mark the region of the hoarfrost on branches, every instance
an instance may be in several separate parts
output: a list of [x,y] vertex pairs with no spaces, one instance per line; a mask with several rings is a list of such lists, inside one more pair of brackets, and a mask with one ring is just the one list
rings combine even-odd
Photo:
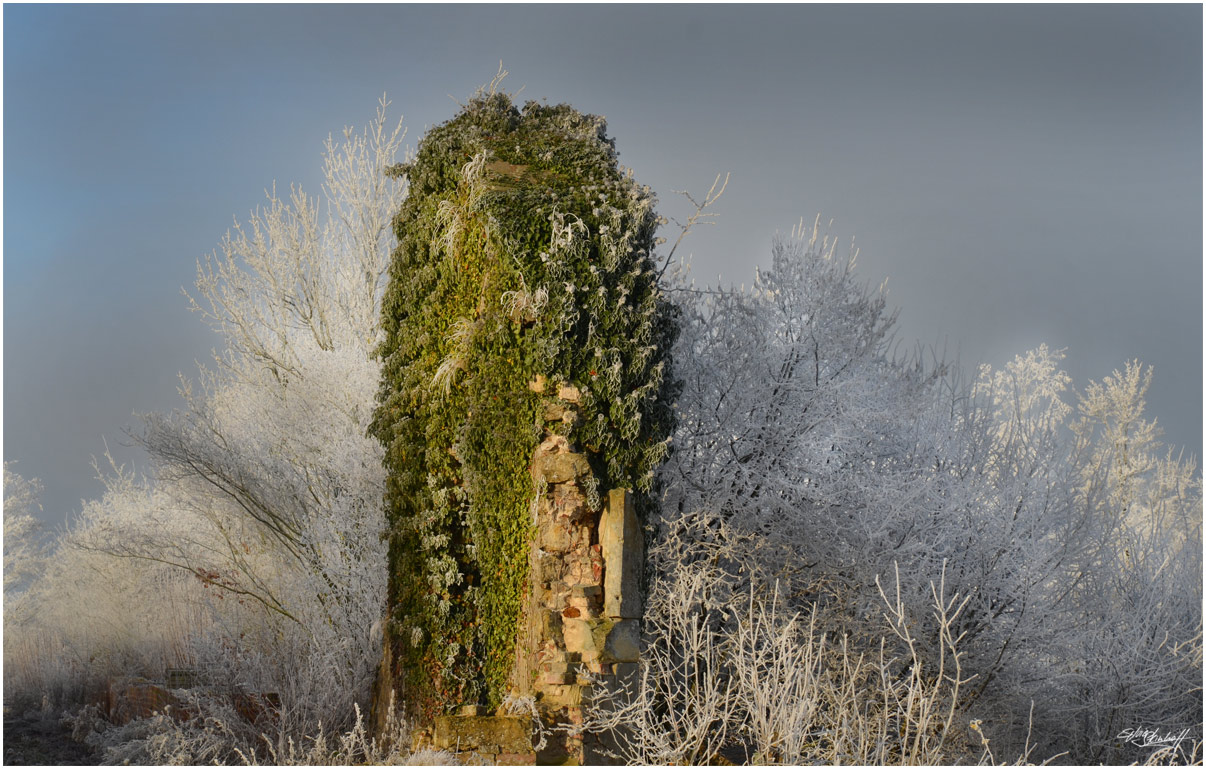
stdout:
[[[998,734],[996,746],[1064,751],[1096,761],[1120,758],[1109,731],[1131,722],[1191,725],[1200,722],[1201,620],[1201,483],[1194,461],[1173,456],[1141,413],[1150,373],[1134,362],[1078,395],[1060,366],[1063,353],[1040,346],[997,371],[983,366],[972,383],[959,380],[959,368],[937,359],[896,354],[885,296],[855,280],[853,249],[844,259],[814,224],[774,243],[769,270],[759,270],[751,288],[670,288],[686,320],[674,356],[681,387],[672,454],[660,474],[664,506],[653,527],[662,540],[682,537],[684,522],[702,516],[718,525],[686,529],[710,541],[739,535],[729,577],[741,585],[781,583],[785,616],[821,609],[855,639],[882,637],[876,581],[898,570],[900,619],[914,629],[915,652],[934,666],[947,646],[931,610],[933,583],[965,602],[949,622],[969,684],[961,688],[961,706],[974,706]],[[657,547],[651,553],[651,597],[675,582],[694,561]],[[661,620],[652,600],[647,648],[670,637]],[[1027,742],[1032,717],[1043,727]]]
[[[386,577],[381,446],[366,434],[380,370],[370,355],[380,336],[378,310],[391,244],[390,221],[405,194],[405,183],[388,175],[404,137],[400,124],[389,124],[383,99],[375,119],[363,133],[350,129],[325,144],[322,195],[312,196],[295,186],[286,201],[269,192],[267,204],[223,238],[219,252],[199,262],[193,306],[222,337],[213,368],[203,368],[195,382],[181,381],[182,408],[172,413],[144,415],[144,428],[134,436],[152,457],[152,474],[142,479],[116,466],[102,473],[106,495],[86,505],[80,520],[65,537],[58,586],[66,588],[73,568],[88,563],[113,577],[107,589],[123,596],[127,584],[150,595],[117,609],[104,600],[81,616],[97,616],[106,606],[130,628],[178,623],[170,647],[131,649],[144,670],[183,665],[202,669],[213,683],[280,695],[279,728],[283,734],[314,734],[320,721],[330,727],[352,717],[355,703],[365,703],[379,654]],[[64,642],[85,652],[99,641],[83,638],[64,622]]]

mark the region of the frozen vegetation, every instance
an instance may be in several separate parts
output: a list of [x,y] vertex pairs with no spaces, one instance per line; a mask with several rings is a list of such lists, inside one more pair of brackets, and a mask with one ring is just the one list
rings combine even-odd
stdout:
[[[1061,370],[1062,352],[1040,346],[998,370],[896,353],[885,296],[859,281],[853,259],[813,224],[781,239],[749,288],[699,287],[671,264],[662,289],[682,312],[672,375],[680,382],[671,455],[659,472],[660,514],[649,522],[648,590],[641,669],[625,688],[601,695],[584,728],[611,733],[617,758],[638,764],[749,763],[1201,762],[1202,680],[1201,478],[1194,461],[1165,446],[1143,406],[1152,371],[1135,361],[1078,389]],[[389,224],[407,192],[405,182],[382,173],[396,162],[403,133],[385,117],[385,103],[369,128],[327,143],[322,194],[275,194],[199,265],[192,304],[222,339],[210,366],[181,384],[181,410],[144,416],[137,438],[153,462],[145,478],[106,464],[97,468],[107,487],[68,530],[51,536],[36,524],[37,484],[4,469],[4,694],[6,707],[62,720],[107,763],[441,763],[449,755],[410,754],[405,714],[391,714],[384,732],[371,739],[363,719],[380,653],[387,576],[382,446],[366,434],[379,380],[380,301],[393,240]],[[170,703],[119,725],[105,718],[110,688],[162,680],[166,670],[190,670],[189,688],[166,689]],[[1127,728],[1188,736],[1163,750],[1121,738]]]

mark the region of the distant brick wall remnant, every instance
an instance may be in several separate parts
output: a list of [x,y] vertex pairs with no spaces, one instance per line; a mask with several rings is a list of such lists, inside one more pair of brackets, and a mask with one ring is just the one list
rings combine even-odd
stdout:
[[[150,718],[157,714],[166,714],[178,721],[186,721],[193,717],[189,707],[183,704],[178,694],[180,690],[200,687],[201,677],[199,671],[183,669],[169,669],[161,683],[141,678],[114,679],[109,682],[103,699],[106,718],[114,724],[123,725],[135,720]],[[257,693],[234,690],[224,692],[221,696],[229,702],[243,719],[254,725],[276,719],[280,706],[280,697],[275,693]]]
[[[491,764],[548,762],[601,763],[589,738],[566,736],[564,727],[582,723],[582,708],[590,693],[590,680],[634,674],[638,658],[642,604],[640,584],[644,555],[643,535],[631,492],[625,489],[599,490],[587,456],[571,439],[580,415],[576,407],[580,395],[575,388],[562,386],[551,392],[543,410],[544,438],[532,457],[531,470],[536,491],[525,616],[517,647],[511,693],[533,699],[545,728],[545,743],[538,752],[532,716],[490,715],[474,705],[461,708],[459,715],[440,716],[418,741],[462,756],[467,761]],[[541,378],[530,385],[534,391],[544,392],[547,384]]]
[[108,689],[106,715],[113,724],[124,725],[133,720],[149,718],[158,713],[170,713],[178,720],[188,720],[189,714],[181,706],[179,699],[163,686],[144,679],[126,679],[111,681]]

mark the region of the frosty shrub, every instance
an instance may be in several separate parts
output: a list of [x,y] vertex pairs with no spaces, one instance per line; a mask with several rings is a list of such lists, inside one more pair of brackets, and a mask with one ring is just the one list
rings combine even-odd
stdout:
[[42,526],[31,513],[40,508],[40,484],[36,479],[26,480],[12,470],[11,463],[4,463],[3,472],[4,626],[4,687],[7,700],[22,699],[20,707],[27,707],[37,702],[38,682],[47,679],[46,658],[23,631],[36,618],[36,605],[29,589],[45,565],[47,546]]
[[28,607],[20,604],[19,598],[43,567],[46,554],[45,531],[33,513],[41,508],[39,500],[41,485],[37,479],[26,480],[10,468],[13,463],[5,463],[3,469],[4,556],[3,579],[6,615],[5,622],[20,622],[28,618]]
[[858,637],[823,627],[841,628],[843,618],[816,604],[806,613],[788,613],[780,588],[743,576],[733,567],[750,559],[750,545],[720,520],[695,520],[681,524],[677,533],[654,557],[691,555],[681,567],[659,577],[651,587],[645,622],[645,643],[638,671],[620,686],[596,694],[586,729],[608,734],[617,757],[634,764],[703,764],[721,757],[745,762],[783,764],[939,764],[980,757],[983,750],[968,742],[959,693],[970,681],[962,667],[961,636],[955,628],[968,599],[947,595],[944,583],[931,584],[931,617],[939,632],[941,646],[932,662],[920,647],[900,595],[900,574],[893,575],[894,586],[880,592],[879,634]]
[[[1201,714],[1201,486],[1194,462],[1176,457],[1159,442],[1156,426],[1143,419],[1143,395],[1150,377],[1136,362],[1078,395],[1060,368],[1063,353],[1040,347],[996,371],[983,366],[971,382],[960,380],[958,366],[895,355],[885,296],[856,281],[853,252],[846,258],[813,226],[776,241],[768,270],[759,271],[750,288],[670,288],[683,313],[682,331],[673,355],[681,386],[673,453],[659,475],[666,491],[653,537],[671,543],[688,532],[711,538],[708,529],[682,525],[697,516],[724,523],[748,553],[725,577],[743,588],[778,581],[784,616],[818,617],[854,638],[875,639],[881,602],[876,579],[899,568],[898,606],[914,640],[910,653],[934,668],[947,648],[942,624],[933,614],[932,583],[965,602],[950,622],[967,680],[958,696],[994,727],[994,746],[1014,756],[1025,749],[1033,715],[1033,744],[1042,756],[1069,752],[1072,760],[1144,760],[1113,737],[1129,723],[1195,726]],[[693,573],[692,547],[666,545],[650,563],[652,584]]]
[[170,710],[118,727],[96,717],[93,710],[85,709],[71,719],[76,737],[98,750],[104,763],[118,765],[202,765],[207,764],[301,766],[361,765],[448,765],[456,763],[454,757],[446,752],[430,750],[410,751],[410,725],[390,705],[379,734],[371,736],[359,707],[355,705],[349,718],[340,719],[348,724],[346,732],[332,732],[320,725],[312,734],[296,737],[279,731],[271,735],[257,730],[224,700],[192,692],[185,696],[181,707],[191,715],[184,720]]

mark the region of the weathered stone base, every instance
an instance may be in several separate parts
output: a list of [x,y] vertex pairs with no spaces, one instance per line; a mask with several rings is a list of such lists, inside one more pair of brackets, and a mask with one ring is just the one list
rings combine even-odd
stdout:
[[[417,734],[411,749],[431,748],[450,752],[463,765],[602,765],[611,761],[598,750],[598,741],[594,735],[570,736],[566,728],[581,721],[581,710],[577,707],[564,707],[554,712],[546,712],[543,717],[543,745],[530,716],[453,715],[437,717],[431,727]],[[584,687],[574,686],[573,696],[580,697]]]
[[532,723],[530,717],[502,716],[458,716],[437,716],[433,725],[431,736],[432,747],[452,753],[463,763],[494,765],[530,765],[536,763],[536,755],[532,743]]

